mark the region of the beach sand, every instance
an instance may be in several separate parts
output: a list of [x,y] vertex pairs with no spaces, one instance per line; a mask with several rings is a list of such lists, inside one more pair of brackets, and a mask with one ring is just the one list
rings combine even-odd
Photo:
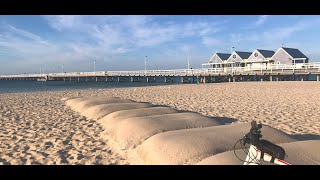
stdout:
[[102,136],[104,129],[98,122],[87,118],[74,111],[60,99],[64,97],[81,97],[94,96],[115,97],[132,100],[136,102],[148,102],[154,105],[165,105],[178,110],[191,111],[226,122],[240,123],[255,120],[289,134],[298,139],[304,140],[311,139],[320,139],[320,82],[248,82],[174,85],[146,87],[137,87],[113,89],[99,89],[50,92],[0,93],[0,164],[130,164],[134,161],[140,161],[133,155],[128,154],[126,150],[120,151],[116,143]]
[[57,164],[126,164],[123,158],[116,153],[108,146],[108,142],[100,138],[99,134],[103,130],[101,126],[97,124],[95,120],[90,120],[80,115],[64,105],[60,99],[64,92],[40,92],[38,93],[24,93],[0,94],[0,150],[0,164],[10,164],[14,165],[27,164],[49,164],[47,165]]

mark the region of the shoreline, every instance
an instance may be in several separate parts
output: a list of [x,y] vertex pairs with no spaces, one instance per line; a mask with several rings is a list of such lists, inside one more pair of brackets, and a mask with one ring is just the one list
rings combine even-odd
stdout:
[[[88,85],[87,87],[83,87],[75,86],[71,87],[66,85],[64,89],[56,89],[34,90],[21,90],[16,91],[14,90],[6,91],[0,90],[0,94],[4,94],[23,93],[41,93],[43,92],[48,93],[61,92],[82,91],[95,91],[105,90],[135,88],[153,87],[158,86],[169,86],[190,85],[206,85],[210,84],[219,85],[224,85],[230,83],[243,84],[260,83],[262,82],[258,81],[243,81],[239,82],[231,82],[209,83],[198,83],[200,84],[194,83],[157,83],[153,82],[149,83],[137,82],[132,83],[128,82],[121,82],[120,85],[129,85],[127,86],[105,86],[97,87]],[[263,81],[262,83],[313,83],[317,83],[317,81]],[[87,82],[90,84],[96,85],[100,83],[103,84],[107,85],[108,83],[112,83],[113,82],[109,82],[105,84],[105,82]],[[25,81],[19,81],[22,82],[27,82]],[[78,82],[74,82],[72,83],[76,83]],[[68,83],[70,82],[65,82]],[[84,82],[79,82],[82,83]]]

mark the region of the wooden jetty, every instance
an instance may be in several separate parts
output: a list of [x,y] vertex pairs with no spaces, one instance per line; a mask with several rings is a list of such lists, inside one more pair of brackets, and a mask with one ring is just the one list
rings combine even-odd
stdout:
[[51,73],[43,74],[29,74],[7,75],[0,75],[0,80],[25,80],[36,81],[40,79],[47,81],[65,81],[90,82],[94,81],[99,82],[142,82],[147,83],[152,82],[175,83],[194,83],[198,82],[203,83],[226,82],[253,81],[307,81],[311,80],[318,81],[320,80],[320,63],[307,63],[302,66],[300,64],[299,67],[292,65],[274,65],[267,69],[249,69],[246,67],[218,68],[185,69],[167,70],[151,70],[129,71],[108,71],[86,72]]

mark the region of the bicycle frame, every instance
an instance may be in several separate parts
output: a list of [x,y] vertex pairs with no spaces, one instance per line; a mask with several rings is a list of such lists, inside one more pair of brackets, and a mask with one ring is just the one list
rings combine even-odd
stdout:
[[258,165],[260,159],[261,160],[268,162],[269,162],[280,165],[292,165],[287,162],[277,158],[274,158],[274,162],[271,162],[272,158],[272,156],[266,153],[265,152],[262,157],[261,155],[262,155],[260,150],[255,146],[254,145],[250,145],[249,151],[247,155],[246,159],[244,163],[244,165]]

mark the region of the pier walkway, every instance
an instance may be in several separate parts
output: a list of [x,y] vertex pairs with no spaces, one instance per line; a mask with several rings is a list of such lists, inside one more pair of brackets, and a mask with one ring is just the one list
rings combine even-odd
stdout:
[[306,63],[302,65],[272,65],[267,69],[250,69],[247,67],[207,68],[197,69],[187,69],[165,70],[155,70],[123,71],[107,71],[85,72],[52,73],[42,74],[29,74],[7,75],[0,75],[0,80],[28,80],[61,81],[95,81],[118,82],[173,82],[179,82],[183,83],[190,82],[200,82],[204,83],[209,82],[215,82],[258,81],[272,81],[295,80],[320,80],[320,63]]

